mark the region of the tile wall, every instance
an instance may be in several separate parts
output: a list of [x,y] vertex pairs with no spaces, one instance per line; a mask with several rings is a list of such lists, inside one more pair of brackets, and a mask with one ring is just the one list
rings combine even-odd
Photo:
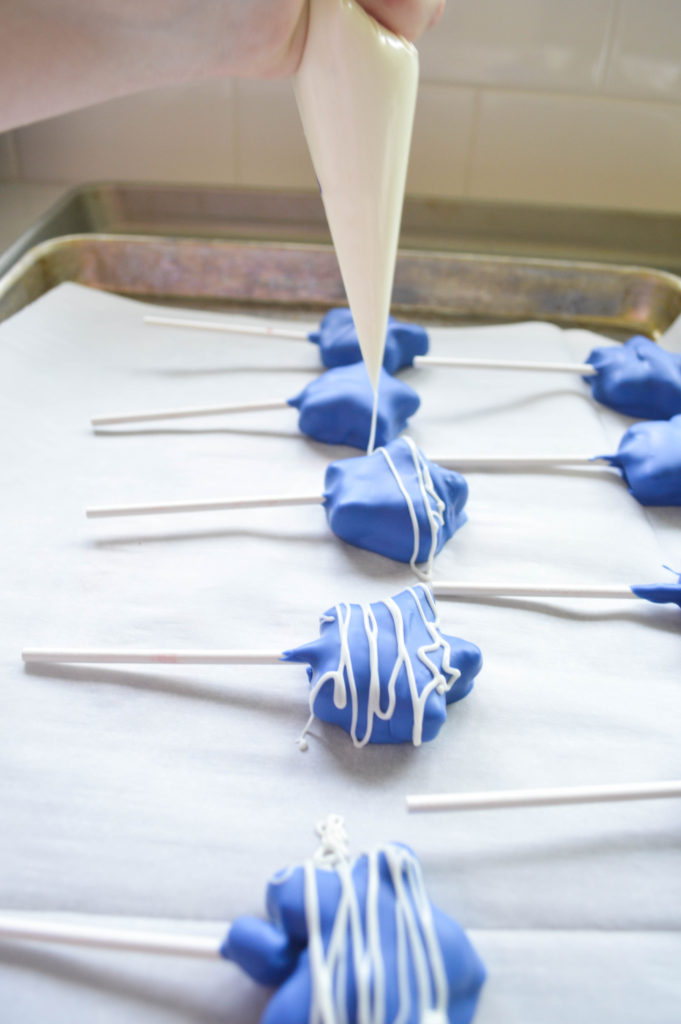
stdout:
[[[576,204],[604,207],[681,212],[681,0],[449,0],[442,22],[421,41],[421,84],[408,189],[412,195]],[[142,180],[313,189],[315,185],[289,83],[239,80],[188,85],[127,98],[29,126],[0,137],[0,179],[70,183],[106,179]]]

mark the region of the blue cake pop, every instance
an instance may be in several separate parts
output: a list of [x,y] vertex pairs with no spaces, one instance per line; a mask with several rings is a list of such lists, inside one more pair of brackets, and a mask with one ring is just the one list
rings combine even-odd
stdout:
[[632,494],[641,504],[651,506],[681,506],[681,414],[666,421],[649,421],[635,424],[624,433],[616,454],[596,457],[619,468]]
[[681,356],[668,352],[644,336],[638,335],[631,338],[623,345],[611,345],[595,348],[585,360],[598,371],[597,375],[584,378],[592,388],[593,397],[603,404],[623,414],[643,419],[656,420],[668,419],[681,413]]
[[[340,366],[329,370],[311,382],[295,397],[288,400],[289,405],[299,410],[299,428],[305,434],[327,444],[344,444],[366,450],[369,441],[374,399],[374,394],[364,363],[357,363],[350,366]],[[413,388],[389,375],[382,368],[379,380],[376,443],[382,445],[396,438],[407,426],[408,418],[419,409],[420,398]]]
[[461,475],[429,461],[410,438],[402,437],[368,455],[334,462],[328,466],[325,477],[324,504],[331,529],[341,538],[351,544],[409,564],[416,570],[416,563],[426,562],[425,577],[429,574],[433,558],[448,540],[466,521],[464,509],[468,494],[467,482]]
[[665,566],[677,578],[676,582],[655,584],[639,585],[634,585],[630,588],[634,594],[643,599],[659,604],[672,603],[681,608],[681,576],[674,571]]
[[482,664],[481,651],[472,643],[441,633],[434,599],[429,589],[418,584],[387,600],[370,604],[340,604],[325,612],[320,619],[321,634],[318,639],[282,654],[283,660],[307,663],[312,717],[305,732],[315,717],[339,726],[349,733],[356,748],[371,743],[381,744],[411,742],[416,746],[435,738],[446,718],[446,706],[463,698],[469,693]]
[[220,951],[225,958],[234,961],[259,983],[277,987],[261,1018],[261,1024],[325,1024],[329,1022],[399,1024],[468,1024],[473,1017],[486,970],[459,924],[429,901],[417,856],[405,845],[390,842],[351,859],[341,819],[331,815],[320,828],[322,848],[305,863],[279,871],[268,884],[266,898],[268,920],[251,917],[236,918]]
[[[324,366],[334,367],[356,363],[362,359],[358,338],[350,310],[346,308],[334,308],[327,313],[322,320],[319,329],[309,333],[308,338],[319,346],[321,359]],[[412,365],[415,356],[427,354],[429,345],[428,335],[424,328],[415,324],[403,323],[389,316],[387,329],[383,365],[388,374],[394,374],[402,368]]]

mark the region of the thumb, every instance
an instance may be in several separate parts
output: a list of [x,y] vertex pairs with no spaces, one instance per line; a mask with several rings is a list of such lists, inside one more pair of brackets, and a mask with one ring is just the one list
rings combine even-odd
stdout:
[[361,4],[366,11],[391,31],[408,39],[414,41],[427,29],[434,25],[439,19],[445,7],[445,0],[360,0]]

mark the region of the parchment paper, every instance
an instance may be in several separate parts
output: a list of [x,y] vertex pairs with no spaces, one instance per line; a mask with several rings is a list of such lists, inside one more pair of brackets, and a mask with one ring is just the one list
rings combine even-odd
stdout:
[[[320,490],[327,461],[358,453],[315,443],[298,434],[294,409],[126,428],[95,437],[88,426],[92,414],[294,396],[320,368],[313,345],[143,326],[143,305],[67,283],[0,326],[0,444],[4,477],[2,526],[0,778],[0,906],[220,922],[242,913],[263,913],[264,884],[274,871],[312,853],[314,823],[331,811],[344,814],[354,850],[391,838],[411,843],[421,859],[432,899],[466,927],[490,971],[476,1024],[677,1023],[681,1001],[681,807],[677,801],[416,817],[404,812],[405,793],[656,780],[679,776],[681,618],[675,607],[612,601],[439,601],[443,628],[480,644],[486,664],[470,697],[452,708],[439,738],[421,748],[354,748],[345,732],[317,723],[306,755],[295,744],[307,716],[307,686],[303,667],[21,667],[22,646],[257,647],[282,650],[314,638],[319,614],[339,600],[381,599],[414,582],[408,568],[345,545],[330,532],[320,507],[87,522],[86,505]],[[644,510],[631,496],[615,470],[592,468],[546,473],[470,473],[469,522],[435,560],[436,579],[643,584],[663,579],[662,562],[681,569],[681,510]],[[7,1022],[255,1022],[268,995],[231,965],[5,943],[0,944],[0,1017]],[[613,452],[629,420],[596,405],[578,377],[416,368],[403,375],[423,396],[410,433],[427,454]],[[535,323],[488,328],[432,328],[432,353],[578,361],[601,339]]]

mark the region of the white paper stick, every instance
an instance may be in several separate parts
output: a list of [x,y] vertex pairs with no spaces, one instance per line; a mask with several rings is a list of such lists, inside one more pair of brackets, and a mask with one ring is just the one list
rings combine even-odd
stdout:
[[136,650],[114,649],[73,649],[27,648],[22,651],[23,662],[67,663],[130,664],[186,664],[265,665],[282,663],[281,652],[249,650]]
[[151,412],[97,416],[91,418],[91,424],[95,429],[99,427],[150,421],[194,417],[199,417],[246,412],[273,410],[284,408],[291,408],[286,398],[269,400],[230,404],[221,406],[209,407],[181,408]]
[[58,915],[51,916],[16,912],[0,912],[0,938],[5,938],[100,948],[123,951],[204,958],[220,957],[220,948],[229,929],[229,924],[225,924],[223,936],[217,939],[213,936],[185,934],[180,932],[163,930],[143,931],[128,926],[120,919],[107,923],[91,923],[86,919],[76,921],[72,919],[60,920]]
[[301,329],[288,328],[266,325],[242,324],[236,324],[225,322],[217,322],[198,319],[180,318],[157,315],[144,315],[144,322],[151,325],[210,331],[214,332],[279,338],[287,340],[308,341],[308,333]]
[[428,456],[429,460],[447,468],[459,469],[484,468],[547,468],[565,466],[578,466],[599,465],[603,460],[594,457],[581,454],[550,455],[546,456],[522,455],[442,455]]
[[461,583],[453,581],[432,581],[431,588],[436,597],[459,596],[465,597],[484,596],[525,597],[562,597],[636,599],[636,595],[627,585],[596,586],[580,584],[575,585],[535,584],[527,585],[504,582],[480,583]]
[[650,783],[633,783],[621,785],[606,785],[549,789],[510,790],[464,793],[422,794],[406,796],[407,810],[411,812],[423,812],[453,810],[477,810],[619,801],[659,799],[681,796],[681,779]]
[[435,367],[468,368],[499,370],[533,371],[569,373],[585,376],[596,376],[598,372],[591,364],[530,361],[524,361],[489,359],[480,359],[453,357],[416,356],[413,361],[414,367]]
[[[551,372],[570,373],[586,376],[596,376],[598,371],[589,363],[568,363],[537,361],[526,361],[491,359],[479,359],[458,357],[415,356],[412,364],[417,367],[422,366]],[[146,315],[143,319],[146,324],[229,333],[281,338],[289,340],[309,340],[308,334],[305,330],[265,325],[237,324],[155,315]]]
[[86,509],[86,517],[91,518],[117,517],[128,516],[201,512],[266,507],[317,505],[324,503],[324,496],[317,494],[312,495],[245,497],[231,499],[139,505],[102,507],[94,507]]

